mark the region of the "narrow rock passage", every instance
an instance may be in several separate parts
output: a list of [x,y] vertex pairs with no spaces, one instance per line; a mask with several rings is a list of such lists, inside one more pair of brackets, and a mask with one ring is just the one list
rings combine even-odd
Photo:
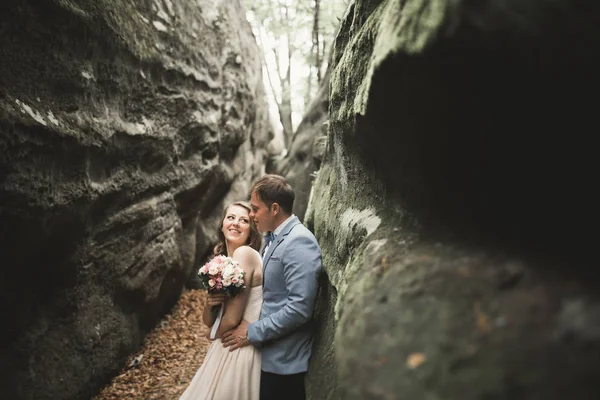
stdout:
[[121,373],[96,396],[93,400],[120,400],[124,399],[155,400],[170,400],[177,399],[184,391],[205,357],[210,342],[205,336],[207,329],[202,322],[202,314],[206,298],[204,290],[190,290],[184,292],[170,314],[165,316],[155,329],[146,338],[144,344],[138,353],[131,355]]

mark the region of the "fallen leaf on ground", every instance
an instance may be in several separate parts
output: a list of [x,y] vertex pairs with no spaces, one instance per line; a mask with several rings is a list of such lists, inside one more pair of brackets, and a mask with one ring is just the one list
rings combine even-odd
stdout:
[[408,367],[412,369],[416,368],[423,364],[426,360],[426,358],[425,354],[421,353],[413,353],[408,357],[406,362]]

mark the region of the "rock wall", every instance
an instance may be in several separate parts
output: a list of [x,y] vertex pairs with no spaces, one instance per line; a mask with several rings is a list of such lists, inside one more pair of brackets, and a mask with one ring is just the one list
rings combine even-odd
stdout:
[[595,248],[598,197],[594,187],[599,169],[591,132],[597,125],[594,100],[599,88],[600,6],[595,3],[560,1],[382,1],[356,0],[347,12],[335,44],[330,93],[330,118],[325,155],[314,186],[307,219],[322,246],[327,279],[319,305],[320,327],[308,390],[312,399],[477,399],[544,400],[600,398],[600,285]]
[[328,120],[330,73],[329,69],[323,78],[320,88],[308,108],[294,135],[286,157],[274,164],[272,172],[284,176],[294,189],[296,197],[294,202],[293,213],[303,220],[305,215],[312,186],[316,172],[319,168],[324,151]]
[[265,148],[271,137],[262,82],[260,56],[243,9],[237,0],[215,2],[203,0],[149,0],[134,2],[122,0],[70,1],[6,0],[0,6],[0,306],[2,321],[0,344],[0,385],[3,399],[89,399],[123,364],[126,357],[139,347],[144,336],[176,300],[184,284],[209,249],[224,201],[247,198],[251,182],[263,173],[266,156]]

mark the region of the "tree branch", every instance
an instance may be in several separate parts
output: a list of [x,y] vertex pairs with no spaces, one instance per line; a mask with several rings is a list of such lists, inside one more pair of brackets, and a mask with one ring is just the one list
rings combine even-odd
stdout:
[[[262,54],[262,63],[264,66],[267,73],[267,75],[268,81],[272,91],[274,98],[278,106],[278,108],[281,104],[281,100],[279,99],[278,98],[277,93],[274,87],[270,71],[267,62],[263,44],[264,42],[262,39],[262,30],[259,29],[259,47]],[[280,88],[281,86],[281,81],[280,83]]]

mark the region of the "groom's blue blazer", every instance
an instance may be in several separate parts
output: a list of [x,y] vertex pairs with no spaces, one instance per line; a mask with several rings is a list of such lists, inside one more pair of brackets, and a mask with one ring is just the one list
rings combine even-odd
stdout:
[[269,247],[263,261],[263,303],[260,319],[248,326],[248,338],[252,344],[260,346],[262,351],[262,371],[284,375],[294,374],[307,371],[312,349],[313,333],[313,313],[317,296],[319,276],[322,270],[321,252],[315,236],[294,216]]

